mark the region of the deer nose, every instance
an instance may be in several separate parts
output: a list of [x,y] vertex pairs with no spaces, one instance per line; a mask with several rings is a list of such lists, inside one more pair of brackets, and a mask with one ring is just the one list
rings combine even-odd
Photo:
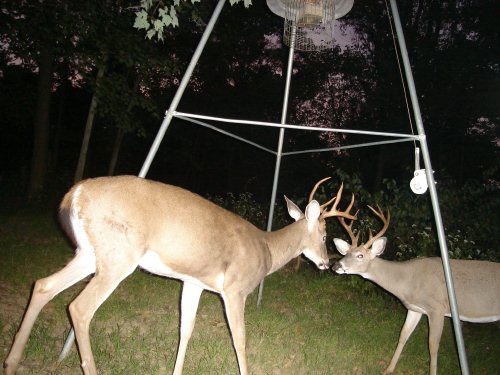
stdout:
[[341,268],[342,270],[342,264],[341,266],[340,262],[336,262],[331,268],[333,272],[338,272]]
[[325,270],[329,268],[329,261],[325,261],[327,262],[323,262],[319,263],[318,268],[321,270]]

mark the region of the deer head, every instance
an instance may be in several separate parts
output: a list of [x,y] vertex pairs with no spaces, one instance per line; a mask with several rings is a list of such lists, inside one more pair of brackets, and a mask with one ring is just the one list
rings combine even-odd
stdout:
[[[367,272],[371,261],[383,253],[387,241],[387,237],[382,237],[388,228],[390,219],[390,213],[388,209],[386,217],[378,205],[376,209],[368,205],[368,207],[376,216],[382,220],[384,226],[374,237],[370,229],[368,241],[358,246],[359,234],[354,235],[352,228],[352,221],[347,225],[344,218],[340,216],[339,221],[348,233],[351,240],[351,244],[339,238],[334,238],[334,243],[337,249],[344,257],[332,267],[332,270],[340,274],[358,274],[364,276]],[[347,211],[348,213],[352,206],[352,202]]]
[[[337,209],[338,205],[340,201],[343,189],[343,184],[339,189],[335,197],[321,205],[317,201],[313,199],[318,187],[324,182],[330,179],[330,177],[326,177],[315,184],[309,196],[309,202],[304,213],[290,200],[285,196],[289,213],[292,218],[297,222],[304,220],[304,225],[307,225],[307,231],[309,235],[302,237],[301,252],[304,256],[314,263],[319,268],[323,270],[329,268],[329,259],[326,246],[326,219],[334,216],[346,218],[355,221],[356,217],[346,212]],[[354,195],[351,202],[352,206]],[[329,210],[328,208],[333,203]]]

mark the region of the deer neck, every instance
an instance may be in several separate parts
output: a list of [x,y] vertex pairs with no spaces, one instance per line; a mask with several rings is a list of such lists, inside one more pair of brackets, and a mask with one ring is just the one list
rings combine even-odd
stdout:
[[401,299],[404,295],[408,288],[407,287],[411,281],[413,274],[407,262],[398,262],[383,260],[385,259],[376,258],[371,261],[368,271],[360,275],[374,282],[397,297]]
[[270,255],[272,260],[272,264],[270,269],[268,275],[274,272],[282,267],[292,259],[300,255],[302,251],[301,246],[302,235],[303,231],[297,229],[298,227],[307,223],[303,220],[301,220],[276,231],[266,233],[266,241]]

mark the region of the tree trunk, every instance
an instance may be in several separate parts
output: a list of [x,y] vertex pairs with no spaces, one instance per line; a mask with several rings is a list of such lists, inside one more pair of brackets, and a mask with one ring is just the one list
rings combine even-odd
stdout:
[[118,128],[117,133],[117,135],[114,142],[112,154],[109,165],[107,174],[108,176],[112,176],[115,174],[116,166],[118,158],[125,132],[120,128]]
[[385,150],[383,147],[379,147],[378,154],[377,152],[376,167],[376,172],[373,181],[373,189],[374,191],[378,191],[380,190],[382,186],[382,182],[384,174],[385,162]]
[[[117,125],[117,134],[114,143],[113,147],[112,154],[108,168],[108,176],[113,176],[115,173],[118,158],[124,136],[127,132],[131,132],[129,128],[126,132],[120,125]],[[139,74],[135,79],[134,84],[129,96],[128,104],[126,110],[127,116],[130,116],[134,105],[134,100],[139,88],[140,80]]]
[[53,48],[49,45],[43,45],[40,52],[39,69],[39,73],[37,89],[37,99],[34,122],[34,140],[31,167],[30,178],[27,194],[29,199],[42,192],[44,188],[49,147],[50,119],[50,113],[53,65]]
[[59,91],[59,99],[57,107],[57,118],[55,123],[53,140],[52,143],[52,154],[50,158],[49,167],[48,165],[49,175],[52,177],[57,169],[59,156],[60,144],[63,126],[62,124],[64,119],[66,106],[67,104],[66,100],[67,92],[69,84],[68,80],[69,70],[69,65],[65,62],[62,67],[61,75],[62,79],[61,85]]
[[86,122],[85,130],[78,162],[77,167],[74,178],[75,183],[82,180],[85,167],[86,160],[88,149],[89,142],[92,131],[94,120],[95,115],[97,110],[98,100],[97,92],[99,84],[101,80],[104,75],[106,68],[106,58],[103,63],[99,66],[97,75],[96,80],[96,88],[92,97]]

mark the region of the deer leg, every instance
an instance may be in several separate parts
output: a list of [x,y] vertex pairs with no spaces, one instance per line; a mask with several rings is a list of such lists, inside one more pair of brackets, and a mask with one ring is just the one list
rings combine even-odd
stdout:
[[182,373],[185,356],[189,339],[190,339],[194,327],[198,305],[203,288],[202,287],[188,282],[184,282],[182,291],[181,304],[181,315],[180,334],[180,338],[176,360],[173,375],[181,375]]
[[385,371],[385,373],[392,373],[396,366],[402,351],[407,341],[413,332],[420,320],[422,316],[422,314],[414,311],[408,310],[405,322],[400,333],[398,344],[394,354],[388,367]]
[[106,264],[101,263],[94,277],[74,301],[70,304],[69,309],[81,358],[81,366],[85,375],[97,375],[95,363],[91,349],[89,334],[90,321],[98,308],[109,296],[124,278],[133,272],[138,264],[124,257],[122,262],[118,259],[113,259],[114,263],[111,267]]
[[24,317],[9,354],[4,364],[4,374],[7,375],[15,374],[18,365],[33,326],[39,313],[44,306],[59,293],[82,279],[95,271],[95,259],[92,253],[83,252],[78,249],[76,255],[64,268],[48,277],[36,281],[33,290],[29,304]]
[[246,339],[244,315],[246,297],[239,294],[233,295],[223,295],[223,299],[225,304],[226,316],[228,321],[239,366],[240,375],[248,375],[248,370],[246,354]]
[[429,341],[430,364],[430,375],[437,375],[437,365],[438,353],[440,342],[441,337],[443,329],[444,319],[444,314],[431,314],[428,316],[429,322],[429,336],[428,343]]

